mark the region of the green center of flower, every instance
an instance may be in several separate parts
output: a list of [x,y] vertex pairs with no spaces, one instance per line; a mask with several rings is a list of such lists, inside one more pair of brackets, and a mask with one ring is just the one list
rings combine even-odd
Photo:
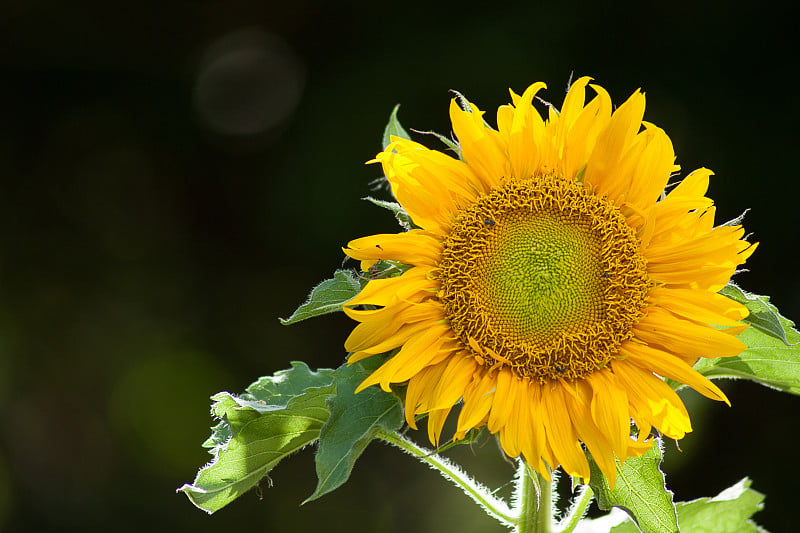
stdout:
[[585,376],[606,365],[616,354],[620,343],[631,337],[631,328],[639,319],[651,284],[635,233],[618,209],[606,200],[595,196],[582,185],[552,176],[542,176],[534,179],[512,182],[482,197],[462,212],[447,236],[437,274],[442,286],[440,297],[453,330],[481,364],[509,366],[520,376],[541,380],[562,378],[573,380]]
[[579,328],[584,324],[600,318],[603,273],[599,258],[599,245],[597,236],[592,233],[589,221],[565,218],[559,212],[541,212],[532,218],[525,209],[500,214],[492,227],[493,234],[477,258],[476,265],[483,273],[475,285],[485,297],[485,305],[494,317],[495,324],[507,332],[510,338],[542,347],[554,337]]

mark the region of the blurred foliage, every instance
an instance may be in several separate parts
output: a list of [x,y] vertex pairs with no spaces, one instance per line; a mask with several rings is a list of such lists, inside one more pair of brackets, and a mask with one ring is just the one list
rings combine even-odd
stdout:
[[[766,295],[790,318],[800,318],[800,280],[790,276],[800,232],[792,217],[798,185],[794,175],[798,103],[788,66],[794,64],[794,6],[787,2],[737,10],[722,2],[681,2],[655,6],[528,2],[510,5],[406,3],[402,9],[377,3],[282,2],[240,0],[120,5],[98,1],[10,0],[0,10],[0,324],[0,530],[209,530],[255,523],[270,531],[302,531],[349,522],[348,531],[450,530],[484,531],[476,509],[435,475],[393,450],[370,447],[345,487],[299,509],[296,505],[314,489],[312,454],[281,465],[271,474],[275,487],[264,487],[210,519],[174,491],[209,457],[197,444],[207,437],[209,396],[221,390],[235,390],[298,359],[317,367],[337,367],[345,358],[341,344],[351,326],[343,316],[321,318],[283,329],[276,318],[290,313],[313,286],[342,264],[341,244],[364,234],[395,230],[393,215],[358,199],[367,195],[388,199],[368,185],[381,171],[362,165],[380,149],[385,116],[399,102],[406,127],[448,133],[446,104],[454,88],[490,112],[532,81],[548,81],[548,95],[558,102],[571,73],[596,76],[618,104],[640,85],[650,97],[646,117],[669,132],[684,170],[706,165],[717,172],[711,186],[721,222],[752,208],[744,223],[762,244],[738,282],[747,289]],[[794,434],[771,439],[774,427],[796,431],[797,398],[747,384],[723,383],[734,407],[690,399],[695,432],[681,442],[682,453],[667,442],[664,469],[677,499],[686,500],[715,493],[746,475],[768,499],[758,523],[774,531],[789,530],[797,465],[792,460]],[[458,450],[457,462],[479,461],[478,475],[493,487],[503,484],[513,470],[497,459],[482,467],[494,449]]]

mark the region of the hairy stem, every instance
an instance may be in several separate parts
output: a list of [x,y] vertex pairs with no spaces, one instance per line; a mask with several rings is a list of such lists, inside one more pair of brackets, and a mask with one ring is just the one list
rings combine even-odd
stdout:
[[561,529],[560,529],[559,533],[572,533],[584,516],[588,507],[592,501],[593,497],[593,492],[589,485],[583,485],[579,496],[574,503],[573,503],[568,515],[559,525]]
[[551,483],[530,468],[524,460],[520,457],[517,481],[516,505],[515,509],[519,514],[519,519],[515,533],[552,533],[552,492]]
[[468,496],[476,502],[491,516],[507,526],[514,526],[519,521],[512,511],[504,501],[494,497],[487,488],[478,483],[464,472],[456,465],[439,455],[418,445],[395,432],[387,432],[381,431],[376,437],[399,448],[439,471],[441,475],[450,480]]

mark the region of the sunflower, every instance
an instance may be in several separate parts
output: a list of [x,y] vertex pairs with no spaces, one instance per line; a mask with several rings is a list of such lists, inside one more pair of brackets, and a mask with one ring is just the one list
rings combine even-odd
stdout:
[[[343,310],[358,323],[345,343],[350,363],[385,352],[391,356],[360,385],[358,391],[375,384],[389,392],[393,384],[407,383],[404,402],[407,424],[416,429],[416,415],[427,414],[429,439],[438,447],[444,421],[460,401],[455,438],[463,438],[468,430],[486,426],[510,457],[520,456],[545,478],[558,466],[571,475],[589,480],[590,472],[584,445],[613,487],[616,473],[615,460],[640,455],[652,445],[651,429],[677,440],[693,429],[684,404],[663,378],[676,380],[715,400],[729,402],[722,391],[692,368],[697,359],[736,356],[746,347],[737,337],[748,310],[718,292],[754,250],[738,224],[714,225],[715,208],[706,194],[711,170],[696,169],[671,189],[667,182],[677,169],[672,143],[663,130],[643,120],[646,97],[639,90],[614,111],[608,93],[585,77],[572,84],[559,111],[550,105],[544,119],[532,103],[545,84],[536,82],[497,111],[497,129],[488,126],[476,105],[451,101],[450,116],[459,154],[455,158],[398,136],[371,162],[380,162],[396,199],[412,219],[415,227],[403,233],[373,235],[351,241],[344,251],[366,270],[381,259],[410,266],[399,276],[371,280]],[[586,103],[587,85],[597,94]]]

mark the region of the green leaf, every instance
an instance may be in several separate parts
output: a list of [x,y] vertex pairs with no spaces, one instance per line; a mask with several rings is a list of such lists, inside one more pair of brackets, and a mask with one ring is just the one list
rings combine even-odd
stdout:
[[341,311],[342,305],[357,295],[361,289],[361,285],[349,270],[337,270],[334,274],[334,278],[322,282],[313,288],[306,302],[299,306],[295,312],[287,319],[279,319],[283,325],[290,325],[314,317]]
[[[212,437],[205,443],[214,445],[214,460],[199,471],[193,483],[182,486],[179,490],[187,494],[194,505],[210,513],[217,511],[253,487],[275,466],[284,458],[316,440],[329,415],[325,400],[335,392],[331,370],[310,371],[304,363],[293,363],[293,369],[277,372],[274,376],[262,378],[248,388],[248,393],[240,398],[224,391],[213,397],[212,413],[223,421],[213,428]],[[225,434],[230,434],[230,438],[222,443]]]
[[689,502],[684,502],[677,504],[679,523],[682,533],[755,533],[763,530],[748,519],[755,513],[763,508],[764,495],[749,488],[751,483],[749,479],[745,478],[712,498],[703,498]]
[[293,368],[276,372],[273,376],[265,376],[248,386],[245,394],[236,400],[242,407],[251,407],[258,411],[266,412],[278,408],[286,408],[291,400],[300,395],[307,389],[313,387],[326,387],[332,383],[334,371],[330,369],[320,369],[315,372],[310,370],[306,363],[299,361],[290,362]]
[[328,405],[330,416],[320,433],[318,451],[316,455],[316,467],[318,483],[314,492],[304,503],[312,501],[337,488],[347,481],[356,461],[379,431],[393,431],[401,427],[403,422],[403,411],[400,399],[392,393],[385,392],[375,385],[355,394],[354,392],[358,385],[376,369],[384,360],[379,357],[373,357],[349,366],[343,366],[335,371],[336,395],[329,398]]
[[[703,498],[689,502],[681,502],[676,504],[679,525],[681,533],[764,533],[765,531],[749,520],[752,515],[763,508],[764,495],[749,488],[751,483],[749,479],[745,478],[713,498]],[[633,522],[624,515],[620,516],[615,511],[602,518],[586,521],[585,525],[593,527],[592,531],[608,531],[612,533],[638,533],[639,530]]]
[[370,197],[365,197],[364,199],[378,206],[392,211],[402,228],[407,231],[413,227],[415,227],[410,217],[399,203],[380,200]]
[[405,139],[410,139],[410,136],[400,123],[397,117],[398,110],[401,104],[397,104],[392,111],[390,115],[389,120],[384,130],[382,138],[382,145],[384,149],[389,145],[391,141],[390,136],[396,136]]
[[598,506],[604,511],[616,506],[626,511],[643,533],[674,533],[678,531],[676,511],[671,492],[666,488],[663,474],[660,469],[662,458],[661,442],[658,438],[651,448],[640,457],[630,457],[622,465],[617,460],[617,478],[615,488],[611,489],[606,478],[590,456],[591,476],[590,485],[597,498]]
[[782,340],[786,344],[790,344],[786,333],[794,324],[780,314],[775,306],[769,302],[769,296],[758,295],[744,291],[734,283],[731,282],[719,292],[721,294],[747,307],[750,313],[743,321],[775,338]]
[[222,446],[228,442],[232,436],[231,428],[229,422],[223,421],[212,428],[212,435],[201,445],[204,447],[209,449],[209,453],[214,455],[219,447]]
[[[766,297],[756,297],[770,309],[764,313],[775,313],[785,340],[755,324],[737,336],[748,348],[735,357],[708,359],[700,359],[695,366],[696,370],[708,378],[733,378],[746,379],[793,394],[800,394],[800,334],[793,328],[794,323],[778,313],[774,306],[767,303]],[[750,300],[753,305],[759,303]]]

